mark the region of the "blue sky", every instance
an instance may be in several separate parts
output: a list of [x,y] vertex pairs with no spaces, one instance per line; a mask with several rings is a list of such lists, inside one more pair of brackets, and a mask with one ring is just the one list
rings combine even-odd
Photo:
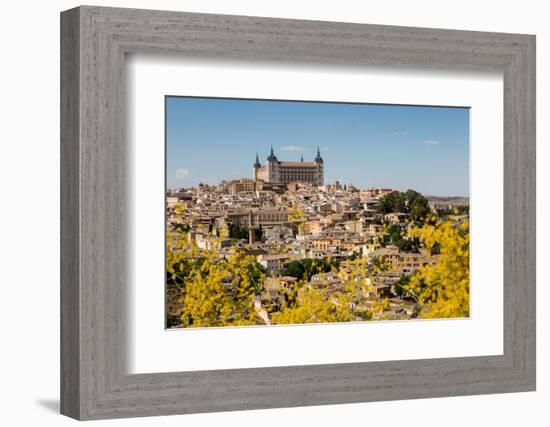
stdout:
[[252,176],[252,167],[257,152],[263,165],[272,145],[279,160],[298,161],[302,154],[305,161],[312,161],[318,146],[325,161],[325,184],[337,180],[345,184],[351,183],[360,188],[387,187],[399,190],[414,189],[426,195],[452,196],[467,196],[469,192],[469,109],[465,108],[306,102],[175,97],[166,97],[167,188],[191,187],[201,183],[216,184],[222,180]]

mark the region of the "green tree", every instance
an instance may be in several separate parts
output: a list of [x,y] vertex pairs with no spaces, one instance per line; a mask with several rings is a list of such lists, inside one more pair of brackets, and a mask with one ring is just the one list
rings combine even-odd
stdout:
[[408,189],[404,194],[407,206],[406,213],[409,213],[411,219],[415,221],[423,221],[431,212],[428,201],[423,195],[413,190]]
[[400,277],[400,278],[395,284],[394,286],[395,292],[398,296],[402,297],[407,295],[407,285],[409,284],[410,280],[410,276],[406,276],[404,275]]
[[384,230],[384,234],[381,237],[381,243],[385,246],[392,244],[396,244],[403,239],[402,234],[402,228],[395,224],[391,224]]
[[235,239],[248,239],[248,229],[245,227],[241,227],[237,225],[233,224],[229,224],[229,237]]
[[398,191],[394,191],[389,193],[382,197],[379,201],[378,207],[378,211],[383,214],[386,214],[394,212],[405,212],[406,206],[406,200],[404,194]]
[[281,274],[287,276],[291,276],[300,279],[304,279],[309,281],[314,274],[322,273],[331,271],[332,267],[337,265],[337,263],[321,259],[313,259],[308,258],[304,259],[291,261],[282,271]]
[[190,230],[190,226],[187,224],[177,224],[173,227],[176,232],[183,233],[187,232]]
[[255,228],[253,230],[254,236],[254,240],[257,241],[262,241],[263,237],[263,231],[261,225],[259,226],[261,227]]
[[411,252],[418,253],[420,246],[420,242],[418,238],[413,238],[406,235],[403,228],[395,224],[390,224],[386,229],[384,233],[381,237],[380,242],[383,246],[393,245],[397,246],[401,251],[406,252]]
[[386,214],[399,212],[409,214],[410,218],[415,221],[421,221],[430,214],[430,210],[428,201],[422,194],[410,189],[403,193],[396,191],[390,193],[381,198],[379,202],[378,209],[379,213]]

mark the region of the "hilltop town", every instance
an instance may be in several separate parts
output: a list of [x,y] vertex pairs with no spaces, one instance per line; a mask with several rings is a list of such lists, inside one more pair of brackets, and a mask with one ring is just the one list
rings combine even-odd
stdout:
[[[419,239],[411,238],[408,231],[430,217],[451,217],[459,221],[468,216],[468,198],[454,200],[436,199],[433,203],[416,191],[399,192],[388,188],[358,188],[351,184],[324,183],[324,161],[318,152],[314,162],[279,162],[272,149],[265,165],[261,165],[257,156],[252,177],[223,181],[216,185],[201,184],[192,188],[169,189],[166,195],[167,245],[170,252],[184,251],[192,246],[198,254],[215,251],[221,258],[229,259],[237,253],[253,257],[262,277],[253,298],[258,323],[271,324],[274,315],[285,302],[283,296],[288,289],[306,286],[326,289],[328,294],[342,292],[352,278],[365,281],[363,307],[352,307],[358,315],[351,320],[365,320],[361,316],[395,319],[413,319],[418,312],[415,299],[406,290],[407,278],[423,266],[437,262],[439,255],[435,250],[427,250]],[[167,301],[169,326],[178,328],[184,309],[185,282],[174,279],[175,274],[168,274]],[[359,275],[352,271],[355,259],[363,266]],[[235,280],[229,273],[227,282]]]

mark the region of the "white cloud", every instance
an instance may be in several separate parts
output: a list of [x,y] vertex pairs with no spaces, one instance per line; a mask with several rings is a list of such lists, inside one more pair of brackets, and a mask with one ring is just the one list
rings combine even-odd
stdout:
[[323,151],[328,151],[329,149],[329,147],[325,147],[327,146],[323,147],[322,148]]
[[283,146],[282,149],[283,151],[296,152],[302,152],[307,151],[309,150],[305,147],[292,145],[286,145],[288,146]]
[[438,140],[425,140],[424,143],[430,145],[439,145],[440,143],[440,141]]
[[396,131],[398,132],[393,132],[393,135],[396,136],[408,136],[408,132],[404,131]]
[[184,180],[189,174],[189,170],[186,168],[180,168],[176,170],[176,178],[179,180]]

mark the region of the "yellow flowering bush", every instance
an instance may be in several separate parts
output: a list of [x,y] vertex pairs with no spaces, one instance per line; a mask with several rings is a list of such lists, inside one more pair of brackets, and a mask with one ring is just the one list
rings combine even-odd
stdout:
[[469,223],[467,219],[462,220],[442,221],[432,217],[428,223],[421,227],[412,227],[409,232],[411,237],[420,238],[425,248],[434,258],[435,262],[421,266],[416,274],[412,275],[409,284],[405,287],[415,298],[419,306],[419,317],[426,318],[452,318],[469,316],[469,287],[470,283],[469,248]]

